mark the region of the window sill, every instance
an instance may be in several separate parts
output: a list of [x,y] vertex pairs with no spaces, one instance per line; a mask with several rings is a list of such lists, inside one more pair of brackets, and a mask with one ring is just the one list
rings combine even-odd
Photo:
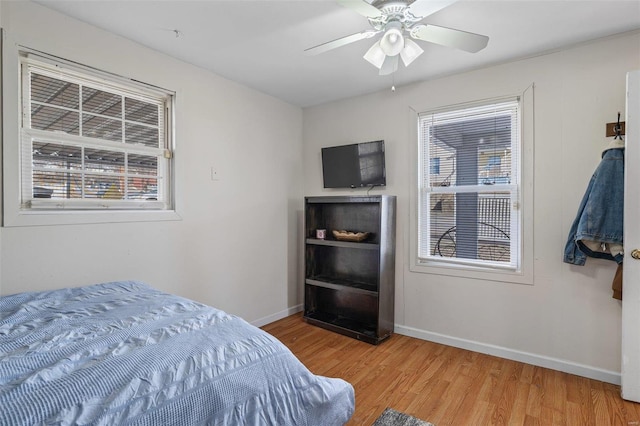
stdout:
[[410,264],[409,268],[410,272],[438,275],[466,278],[477,280],[493,281],[510,283],[528,285],[533,285],[533,274],[522,270],[520,271],[482,267],[476,267],[468,265],[463,265],[445,262],[431,261],[415,261]]
[[84,224],[116,223],[135,222],[174,221],[182,220],[181,216],[174,210],[150,211],[115,210],[103,211],[71,211],[32,210],[28,211],[20,211],[14,214],[5,214],[3,227],[40,226],[67,225]]

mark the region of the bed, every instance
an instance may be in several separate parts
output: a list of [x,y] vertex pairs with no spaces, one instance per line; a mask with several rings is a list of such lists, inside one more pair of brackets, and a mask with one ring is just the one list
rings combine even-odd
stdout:
[[194,301],[159,291],[143,283],[128,281],[43,292],[21,293],[0,298],[0,425],[66,424],[197,425],[341,425],[350,419],[354,409],[354,389],[344,380],[313,375],[278,339],[237,317]]

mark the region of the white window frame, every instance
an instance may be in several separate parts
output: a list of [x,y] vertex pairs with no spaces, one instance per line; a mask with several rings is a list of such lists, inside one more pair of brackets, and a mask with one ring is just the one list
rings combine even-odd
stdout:
[[[181,220],[175,209],[174,161],[173,154],[175,148],[174,115],[175,96],[174,92],[101,71],[40,52],[7,41],[6,34],[3,30],[2,59],[3,101],[3,226],[21,226],[148,221]],[[130,97],[142,100],[165,98],[163,127],[165,146],[156,148],[141,146],[123,147],[123,151],[140,154],[161,155],[163,160],[158,161],[158,176],[162,176],[158,200],[85,200],[35,199],[31,197],[31,144],[33,140],[99,148],[104,144],[114,147],[115,143],[57,132],[44,131],[23,127],[24,110],[29,108],[27,85],[23,76],[23,68],[33,66],[53,75],[77,76],[88,81],[94,81],[100,87],[111,87]]]
[[[410,257],[409,268],[411,272],[524,284],[533,284],[533,134],[533,85],[521,93],[447,106],[429,106],[420,108],[410,107],[412,128],[410,133],[413,147],[411,174],[410,218]],[[517,265],[510,267],[489,262],[431,257],[423,260],[419,254],[421,172],[420,167],[420,116],[425,113],[446,110],[457,110],[519,97],[520,119],[520,147],[519,152],[520,174],[518,186],[512,194],[517,194],[517,200],[512,199],[519,213],[515,215],[517,223],[511,222],[511,236],[519,226],[520,236],[516,249],[519,256]],[[510,185],[492,185],[492,190],[499,190],[498,186],[505,186],[504,190],[514,190]],[[436,193],[439,188],[434,188]]]

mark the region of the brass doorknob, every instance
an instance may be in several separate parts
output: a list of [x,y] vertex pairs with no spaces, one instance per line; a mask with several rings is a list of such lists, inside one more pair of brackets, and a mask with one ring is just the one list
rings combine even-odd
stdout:
[[631,251],[631,256],[632,258],[640,260],[640,251],[639,249],[635,249]]

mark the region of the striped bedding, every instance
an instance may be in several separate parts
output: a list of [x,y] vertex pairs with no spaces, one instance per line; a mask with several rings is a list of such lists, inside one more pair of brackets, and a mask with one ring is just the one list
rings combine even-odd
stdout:
[[0,425],[76,424],[99,425],[129,424],[135,425],[343,425],[352,415],[354,408],[354,390],[346,381],[313,375],[285,346],[272,336],[236,317],[197,302],[159,291],[139,282],[115,282],[84,287],[33,293],[23,293],[0,298]]

